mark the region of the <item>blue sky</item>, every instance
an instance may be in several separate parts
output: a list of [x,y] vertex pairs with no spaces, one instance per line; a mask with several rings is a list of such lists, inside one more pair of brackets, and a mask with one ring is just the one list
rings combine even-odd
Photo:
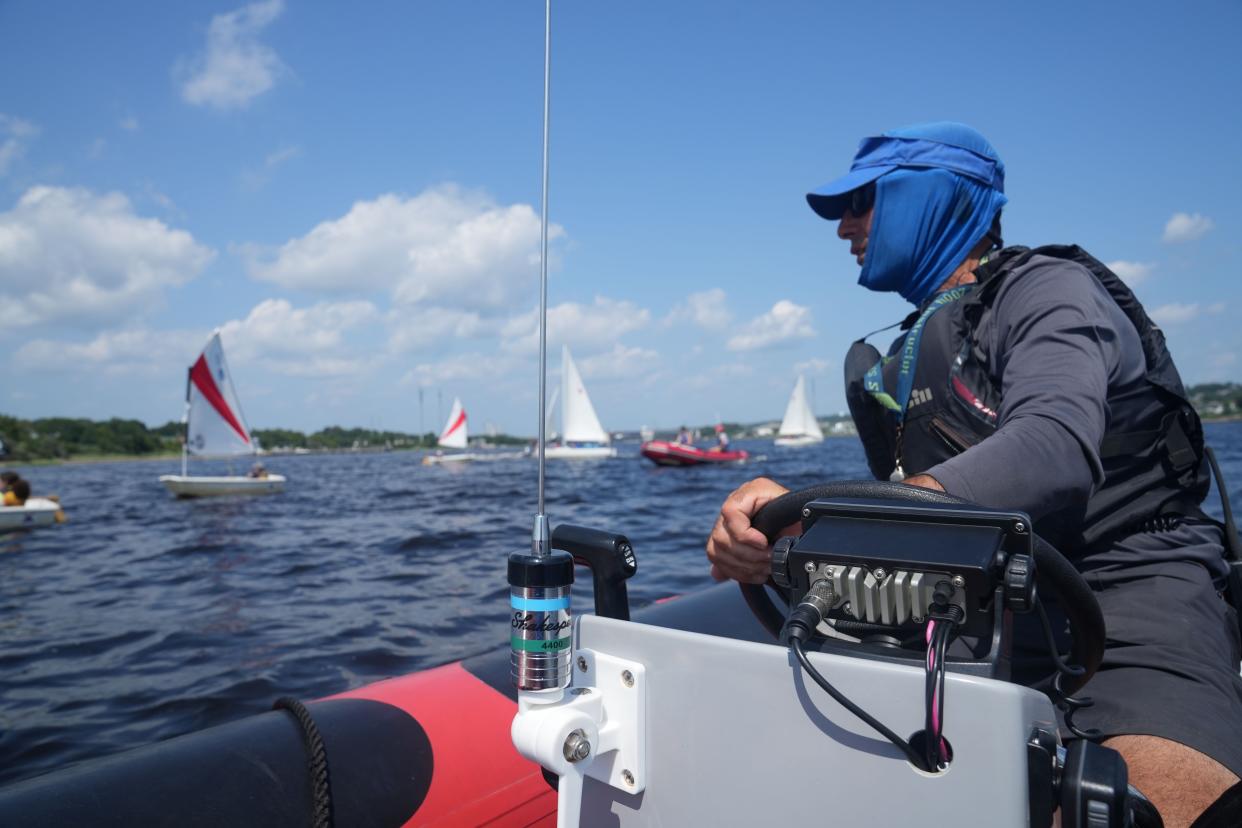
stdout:
[[[252,427],[368,426],[404,430],[423,428],[437,430],[454,396],[462,397],[475,432],[488,423],[512,433],[535,433],[543,18],[541,0],[454,2],[62,3],[0,2],[0,349],[0,412],[21,416],[136,417],[153,424],[180,417],[185,369],[217,326]],[[1225,0],[1187,4],[709,2],[553,3],[550,340],[554,378],[561,342],[569,343],[605,427],[614,429],[779,417],[799,370],[813,380],[818,413],[841,410],[840,360],[853,338],[901,318],[908,308],[898,296],[862,290],[846,244],[805,206],[803,193],[845,170],[860,137],[921,120],[962,120],[979,128],[1007,162],[1006,240],[1013,244],[1078,243],[1118,269],[1163,328],[1187,382],[1242,380],[1240,154],[1242,5]]]

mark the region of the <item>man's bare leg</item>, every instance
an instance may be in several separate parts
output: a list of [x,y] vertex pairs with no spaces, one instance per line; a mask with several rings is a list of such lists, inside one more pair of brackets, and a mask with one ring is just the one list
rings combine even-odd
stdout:
[[1122,735],[1105,740],[1104,745],[1121,753],[1129,768],[1129,783],[1139,789],[1158,809],[1167,828],[1188,828],[1198,816],[1240,779],[1214,759],[1177,742],[1149,735]]

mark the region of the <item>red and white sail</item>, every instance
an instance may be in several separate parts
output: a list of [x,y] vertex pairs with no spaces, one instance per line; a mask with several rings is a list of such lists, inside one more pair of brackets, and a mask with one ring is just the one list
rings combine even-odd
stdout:
[[438,446],[446,448],[463,449],[467,447],[467,415],[459,398],[455,398],[450,414],[443,430],[438,440]]
[[219,332],[215,331],[198,358],[190,368],[187,386],[187,451],[192,454],[214,456],[256,453],[256,446],[244,419],[225,359]]

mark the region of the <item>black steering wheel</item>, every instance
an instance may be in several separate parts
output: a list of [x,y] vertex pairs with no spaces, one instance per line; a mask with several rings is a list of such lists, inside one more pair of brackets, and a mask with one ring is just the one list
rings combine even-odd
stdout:
[[[1105,626],[1101,610],[1093,592],[1075,567],[1058,551],[1036,534],[1032,539],[1038,589],[1051,591],[1057,595],[1070,623],[1072,643],[1070,661],[1084,669],[1080,676],[1061,676],[1059,692],[1069,696],[1085,685],[1098,668],[1103,656],[1105,641]],[[773,544],[783,529],[800,521],[802,509],[812,500],[847,498],[894,501],[914,505],[975,505],[963,499],[930,489],[885,481],[861,480],[832,482],[786,493],[764,505],[752,518],[752,524]],[[761,624],[778,640],[785,618],[762,584],[739,583],[744,599]],[[1045,691],[1051,688],[1053,676],[1037,686]]]

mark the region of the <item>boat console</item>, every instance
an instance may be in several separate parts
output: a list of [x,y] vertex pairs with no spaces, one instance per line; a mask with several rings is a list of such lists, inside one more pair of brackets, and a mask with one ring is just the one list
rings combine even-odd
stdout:
[[[987,510],[926,490],[870,481],[791,493],[756,516],[755,525],[775,540],[770,584],[789,606],[780,611],[763,586],[744,587],[748,602],[775,640],[759,643],[629,622],[627,612],[574,618],[567,674],[557,692],[521,692],[512,734],[517,751],[559,775],[558,827],[755,824],[784,820],[892,825],[948,819],[965,825],[1050,826],[1059,808],[1061,825],[1118,828],[1160,824],[1154,809],[1131,788],[1121,755],[1083,738],[1062,746],[1054,702],[1064,710],[1071,730],[1073,709],[1087,702],[1073,697],[1099,663],[1104,639],[1098,605],[1072,566],[1031,531],[1029,518],[1020,513]],[[1038,690],[1008,682],[1011,614],[1042,611],[1039,588],[1059,593],[1073,627],[1074,643],[1068,658],[1052,651],[1056,672]],[[619,547],[604,532],[592,537],[576,529],[565,533],[583,543]],[[778,537],[790,523],[800,523],[797,536]]]

